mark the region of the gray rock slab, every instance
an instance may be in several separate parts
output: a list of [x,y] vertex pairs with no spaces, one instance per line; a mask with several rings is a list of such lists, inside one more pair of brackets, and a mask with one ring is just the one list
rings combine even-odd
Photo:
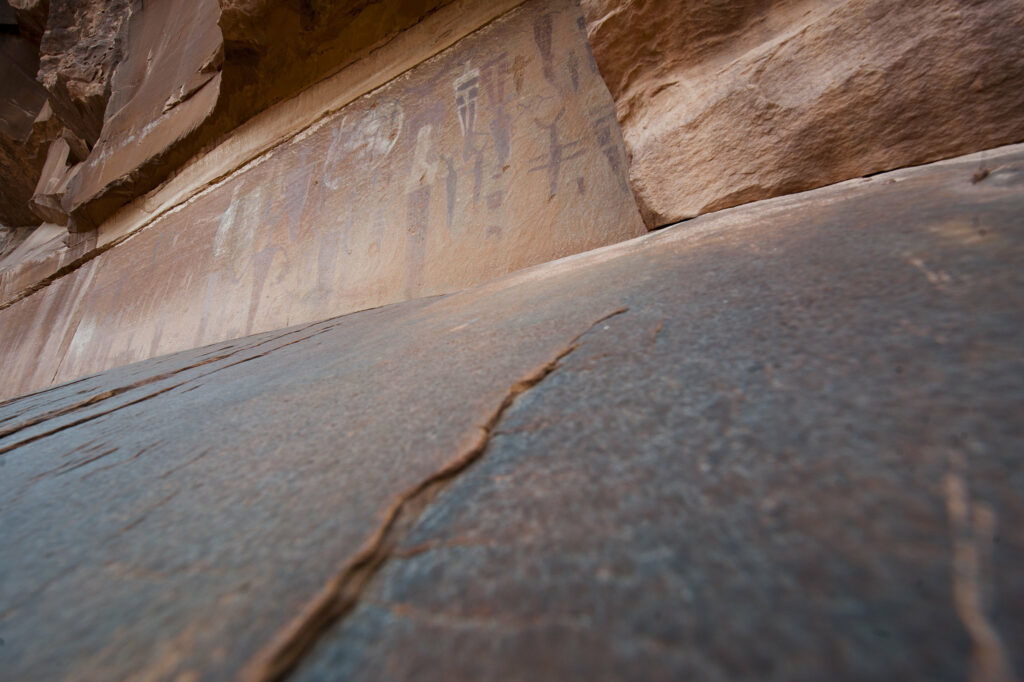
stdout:
[[451,296],[419,300],[137,363],[0,404],[0,669],[5,679],[267,680],[639,679],[1006,679],[1023,669],[1024,609],[1024,152],[1020,147],[879,176],[705,216],[646,237],[530,269]]

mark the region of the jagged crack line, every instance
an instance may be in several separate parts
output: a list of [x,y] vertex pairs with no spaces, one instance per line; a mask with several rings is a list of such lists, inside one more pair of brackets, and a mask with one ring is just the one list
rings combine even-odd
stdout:
[[577,349],[583,336],[605,321],[628,311],[626,306],[603,316],[578,335],[548,363],[513,384],[499,405],[482,426],[477,441],[439,470],[401,495],[387,513],[383,524],[365,544],[362,550],[336,574],[287,626],[240,672],[241,682],[279,682],[288,676],[329,629],[350,612],[358,602],[365,587],[392,556],[401,538],[405,537],[419,519],[423,511],[451,481],[464,472],[485,454],[497,424],[518,396],[536,386],[560,366],[561,361]]

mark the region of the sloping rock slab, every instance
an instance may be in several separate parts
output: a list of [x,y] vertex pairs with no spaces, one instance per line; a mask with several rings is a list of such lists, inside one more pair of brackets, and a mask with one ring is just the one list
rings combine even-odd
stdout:
[[1024,665],[1018,642],[1024,641],[1024,346],[1024,148],[881,176],[708,216],[643,238],[534,268],[446,298],[417,300],[134,364],[0,404],[0,566],[0,667],[14,679],[268,680],[289,672],[298,680],[619,679],[966,679],[971,665],[981,680]]

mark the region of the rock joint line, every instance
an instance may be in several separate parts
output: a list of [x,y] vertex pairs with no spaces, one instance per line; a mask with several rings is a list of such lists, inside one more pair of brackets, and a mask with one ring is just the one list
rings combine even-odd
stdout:
[[361,551],[337,573],[285,628],[279,632],[264,650],[256,655],[239,675],[240,682],[282,682],[333,626],[354,610],[371,580],[395,553],[395,549],[419,520],[426,507],[457,477],[483,457],[498,423],[520,395],[536,386],[559,367],[561,362],[578,348],[583,337],[605,321],[629,311],[627,306],[600,317],[574,338],[550,361],[513,384],[498,406],[480,428],[480,435],[475,443],[437,471],[399,496],[388,512],[382,525],[366,543]]

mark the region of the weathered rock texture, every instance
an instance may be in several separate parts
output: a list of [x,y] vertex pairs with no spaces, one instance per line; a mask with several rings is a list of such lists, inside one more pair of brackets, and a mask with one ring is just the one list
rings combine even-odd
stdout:
[[165,0],[138,6],[128,19],[123,56],[110,82],[111,93],[100,134],[91,153],[61,199],[63,209],[74,218],[72,229],[79,231],[94,228],[115,210],[135,196],[150,189],[197,151],[202,140],[196,139],[194,132],[214,111],[220,92],[223,45],[217,21],[221,13],[216,0]]
[[[103,126],[106,107],[111,94],[111,85],[114,72],[124,55],[123,46],[127,21],[131,13],[132,0],[50,0],[46,30],[42,37],[38,78],[49,92],[51,105],[62,123],[91,145],[98,139]],[[145,3],[151,7],[162,3]]]
[[99,137],[91,157],[68,189],[62,204],[72,217],[71,230],[91,230],[129,200],[151,190],[201,150],[216,143],[255,114],[362,58],[444,6],[468,4],[451,0],[405,0],[384,3],[359,0],[335,3],[251,0],[195,1],[136,3],[123,26],[104,25],[106,40],[123,47],[124,57],[109,83],[110,98]]
[[30,210],[29,201],[45,160],[49,143],[60,127],[47,104],[47,93],[34,78],[39,61],[37,45],[21,34],[14,15],[6,4],[0,0],[0,11],[7,11],[7,15],[0,14],[0,25],[4,29],[0,36],[0,137],[0,225],[19,227],[38,224],[38,217]]
[[457,295],[421,300],[146,361],[0,405],[0,566],[0,666],[12,680],[263,680],[291,668],[295,680],[771,680],[1010,679],[1024,664],[1024,510],[1024,349],[1019,342],[1024,324],[1024,150],[993,154],[980,181],[978,159],[901,172],[725,212],[610,248],[532,269]]
[[[9,250],[0,249],[0,300],[6,300],[17,294],[43,288],[50,277],[57,273],[70,269],[97,246],[96,233],[69,234],[65,226],[48,223],[44,223],[36,227],[18,229],[18,237]],[[40,337],[42,343],[48,340]]]
[[536,0],[517,9],[383,87],[349,105],[76,270],[0,312],[0,345],[7,349],[0,380],[10,391],[25,391],[158,354],[405,299],[452,291],[517,269],[639,235],[645,230],[627,183],[624,153],[611,99],[588,50],[574,3]]
[[794,192],[868,174],[1024,140],[1024,5],[1018,0],[914,0],[906,2],[883,0],[759,0],[755,2],[661,2],[638,0],[582,0],[595,56],[616,100],[626,145],[632,158],[631,179],[650,223],[660,224],[759,199]]

